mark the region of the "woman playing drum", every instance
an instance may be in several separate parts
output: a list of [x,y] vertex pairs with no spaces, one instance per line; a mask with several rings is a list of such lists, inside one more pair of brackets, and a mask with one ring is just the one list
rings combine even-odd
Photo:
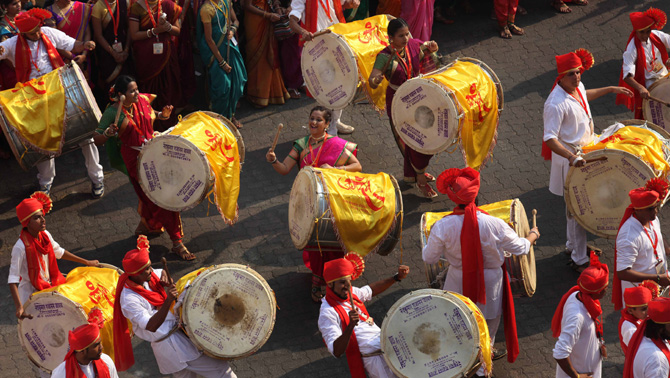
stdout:
[[[278,173],[286,176],[298,162],[300,170],[307,166],[325,168],[332,168],[341,169],[352,172],[359,172],[362,168],[360,163],[356,157],[357,145],[335,136],[331,136],[326,133],[331,120],[331,112],[322,106],[316,106],[311,110],[309,122],[309,131],[310,135],[295,141],[289,154],[283,161],[279,162],[274,151],[270,149],[266,155],[266,159]],[[344,252],[339,248],[331,248],[314,245],[307,245],[303,255],[306,263],[313,273],[311,294],[314,301],[319,304],[325,293],[325,282],[323,278],[323,264],[328,261],[344,257]]]
[[139,184],[137,167],[139,148],[148,140],[152,138],[154,133],[153,124],[156,118],[163,120],[169,119],[173,109],[173,105],[167,105],[158,113],[151,108],[151,101],[156,97],[153,95],[140,93],[134,78],[125,75],[118,77],[112,89],[114,93],[111,97],[116,102],[105,111],[114,112],[118,109],[120,96],[124,95],[125,99],[122,103],[122,113],[125,118],[119,118],[120,123],[119,127],[113,123],[108,126],[102,134],[95,137],[96,144],[104,143],[109,138],[117,135],[121,141],[121,156],[126,166],[129,178],[139,199],[138,211],[141,217],[141,221],[135,231],[136,235],[144,235],[149,236],[161,234],[164,226],[173,242],[173,247],[171,251],[184,260],[192,260],[196,257],[189,252],[182,242],[183,236],[180,213],[163,209],[152,202],[146,195]]
[[[437,43],[433,41],[423,42],[411,38],[408,26],[404,20],[397,18],[388,23],[388,32],[390,44],[378,54],[372,71],[369,80],[370,85],[373,89],[378,87],[384,77],[390,82],[386,92],[386,108],[391,124],[392,131],[394,130],[391,109],[392,101],[396,91],[401,84],[422,72],[426,72],[435,68],[437,59],[435,53],[438,49]],[[404,181],[415,185],[421,195],[427,198],[433,198],[438,195],[428,183],[435,178],[425,172],[432,155],[426,155],[418,152],[405,145],[404,150]],[[394,135],[400,146],[404,144],[399,137]]]

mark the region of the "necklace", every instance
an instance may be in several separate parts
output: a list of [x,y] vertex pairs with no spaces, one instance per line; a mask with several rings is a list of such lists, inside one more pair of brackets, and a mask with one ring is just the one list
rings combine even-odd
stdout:
[[326,135],[325,132],[323,136],[319,138],[315,138],[311,136],[310,137],[310,145],[315,145],[321,142],[325,139]]

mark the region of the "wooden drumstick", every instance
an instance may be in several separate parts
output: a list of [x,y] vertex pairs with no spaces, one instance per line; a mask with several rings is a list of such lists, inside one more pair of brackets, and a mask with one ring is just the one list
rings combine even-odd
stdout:
[[532,211],[532,228],[536,228],[536,219],[537,211],[538,210],[534,209]]
[[124,95],[120,95],[120,99],[119,97],[117,112],[116,112],[114,124],[116,125],[117,129],[120,129],[118,123],[123,106],[123,102],[125,101],[125,97]]
[[164,256],[163,258],[162,256],[161,262],[162,260],[163,268],[166,273],[167,278],[170,284],[173,284],[173,281],[170,274],[169,269],[168,271],[167,261]]
[[281,131],[283,128],[283,123],[280,123],[278,126],[276,134],[274,138],[273,143],[270,149],[270,151],[273,151],[274,153],[274,150],[278,141],[279,136]]
[[608,157],[606,156],[601,156],[601,157],[590,159],[585,159],[585,164],[586,164],[598,161],[607,161],[608,159]]
[[352,309],[353,310],[357,309],[356,308],[354,304],[354,302],[352,294],[351,286],[350,285],[348,290],[349,294],[349,298]]
[[659,103],[664,105],[668,107],[670,107],[670,103],[667,102],[657,98],[650,95],[648,99]]
[[319,31],[312,34],[313,38],[317,37],[322,35],[331,33],[333,31],[330,29],[325,29],[320,31]]

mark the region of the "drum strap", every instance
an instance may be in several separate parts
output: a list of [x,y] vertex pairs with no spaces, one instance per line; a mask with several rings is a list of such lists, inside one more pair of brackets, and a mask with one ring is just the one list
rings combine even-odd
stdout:
[[179,322],[177,322],[173,328],[164,336],[153,342],[157,343],[163,341],[169,337],[175,332],[180,329],[181,329]]
[[383,355],[383,352],[380,350],[378,350],[371,353],[365,354],[363,354],[362,352],[361,357],[365,358],[370,357],[379,356]]

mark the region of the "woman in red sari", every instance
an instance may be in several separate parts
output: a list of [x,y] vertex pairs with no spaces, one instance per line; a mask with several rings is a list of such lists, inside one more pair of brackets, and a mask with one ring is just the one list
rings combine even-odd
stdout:
[[[149,94],[140,93],[137,84],[134,79],[126,75],[118,77],[112,89],[112,99],[116,102],[110,106],[115,112],[118,106],[123,106],[122,115],[119,119],[120,125],[112,124],[106,128],[102,135],[98,135],[94,138],[96,144],[103,144],[110,138],[118,136],[122,143],[121,148],[121,155],[126,166],[129,178],[139,200],[138,212],[141,216],[141,220],[135,231],[135,235],[158,236],[165,229],[173,243],[171,251],[184,260],[192,260],[196,257],[189,252],[183,243],[183,234],[180,213],[167,210],[156,205],[148,198],[140,186],[137,171],[139,148],[147,141],[152,138],[154,133],[153,124],[156,119],[163,120],[168,119],[174,107],[166,104],[159,113],[150,106],[156,96]],[[125,96],[123,103],[119,104],[120,94]]]
[[[180,107],[185,105],[182,92],[178,51],[175,37],[180,35],[180,20],[181,8],[171,0],[137,0],[131,5],[129,20],[129,32],[133,43],[132,50],[138,82],[137,83],[143,92],[156,94],[156,106],[161,107],[170,104]],[[176,123],[176,114],[172,114],[168,120],[158,122],[155,128],[159,131],[163,131]]]
[[[331,120],[331,112],[324,107],[316,106],[310,111],[309,128],[309,135],[294,142],[293,147],[289,154],[282,162],[278,161],[275,152],[271,149],[266,155],[266,159],[279,174],[286,175],[298,164],[300,170],[307,166],[341,169],[352,172],[360,172],[362,168],[360,163],[356,157],[357,145],[335,136],[331,136],[326,133]],[[344,252],[341,248],[312,245],[307,245],[303,252],[303,259],[307,267],[313,271],[311,295],[314,302],[319,303],[325,294],[326,284],[323,278],[323,264],[331,260],[344,257]]]
[[[53,26],[78,41],[87,41],[91,40],[91,33],[89,25],[91,14],[91,5],[77,1],[67,0],[57,0],[46,9],[51,12],[52,16],[51,22],[47,22],[47,26]],[[83,66],[87,58],[89,51],[85,50],[80,54],[74,54],[70,51],[58,50],[65,61],[74,61]]]

